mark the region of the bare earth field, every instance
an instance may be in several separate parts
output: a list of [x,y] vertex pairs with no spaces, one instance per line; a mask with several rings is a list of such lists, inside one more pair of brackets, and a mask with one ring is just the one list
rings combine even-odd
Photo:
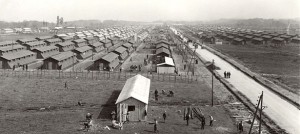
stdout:
[[237,45],[231,45],[228,44],[224,45],[208,45],[218,50],[224,54],[232,57],[236,60],[245,65],[251,70],[262,75],[272,81],[297,94],[299,94],[300,84],[300,69],[299,71],[300,65],[300,48],[299,44],[289,45],[276,48],[268,47],[264,46],[250,45],[243,45],[245,46]]
[[[85,118],[85,114],[89,112],[93,114],[94,122],[94,126],[90,132],[107,133],[153,133],[153,126],[147,122],[125,124],[123,131],[117,130],[103,130],[103,127],[111,125],[109,118],[109,114],[114,108],[114,102],[117,98],[119,93],[123,86],[125,81],[88,80],[78,79],[38,79],[34,78],[28,79],[1,77],[0,84],[0,116],[0,133],[83,133],[81,125]],[[222,105],[213,107],[209,106],[210,102],[210,88],[204,83],[193,84],[158,82],[153,82],[151,86],[149,113],[148,120],[153,122],[153,118],[159,118],[159,129],[161,133],[236,133],[235,121],[231,118],[227,109]],[[209,120],[207,115],[211,114],[215,117],[214,127],[206,126],[206,130],[200,130],[200,124],[198,119],[193,119],[188,127],[183,119],[183,114],[178,112],[178,110],[183,111],[183,108],[190,105],[200,107]],[[175,97],[168,97],[161,94],[161,89],[168,90],[173,90],[175,93]],[[166,110],[168,114],[168,118],[166,123],[161,123],[161,114]],[[158,89],[160,93],[158,102],[154,102],[154,89]],[[82,101],[85,106],[78,106],[77,101]],[[64,88],[65,81],[67,81],[68,89]]]

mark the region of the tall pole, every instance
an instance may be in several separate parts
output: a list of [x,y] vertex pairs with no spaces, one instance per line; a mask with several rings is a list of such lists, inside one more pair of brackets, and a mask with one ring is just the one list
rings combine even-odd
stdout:
[[73,61],[73,68],[72,66],[73,73],[74,71],[74,51],[75,43],[73,46],[73,59],[72,57]]
[[259,130],[259,134],[261,134],[261,130],[262,118],[263,102],[263,92],[262,90],[261,98],[260,111],[260,119]]
[[214,105],[213,98],[213,91],[214,87],[213,84],[214,86],[213,81],[213,77],[214,77],[213,75],[214,71],[213,73],[214,69],[214,58],[212,61],[212,94],[211,92],[212,95],[211,100],[212,98],[211,102],[212,100],[212,107]]
[[259,104],[260,106],[262,96],[260,96],[259,99],[259,101],[258,101],[256,109],[254,114],[253,115],[253,119],[251,123],[250,129],[248,134],[251,134],[252,128],[257,114],[258,108],[259,110]]

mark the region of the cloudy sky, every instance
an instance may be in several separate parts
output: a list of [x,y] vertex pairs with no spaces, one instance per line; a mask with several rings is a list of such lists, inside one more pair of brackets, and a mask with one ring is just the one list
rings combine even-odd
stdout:
[[153,21],[160,20],[184,20],[188,21],[203,20],[213,20],[223,18],[300,18],[300,0],[0,0],[0,21],[12,21],[35,20],[56,22],[56,16],[63,16],[65,21],[85,19],[90,19],[105,20],[109,19],[118,20]]

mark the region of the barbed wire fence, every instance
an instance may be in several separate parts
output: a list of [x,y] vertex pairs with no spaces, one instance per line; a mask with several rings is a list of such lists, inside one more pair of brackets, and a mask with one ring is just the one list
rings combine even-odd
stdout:
[[116,72],[112,71],[85,71],[87,70],[81,71],[69,71],[67,72],[59,70],[42,70],[18,71],[14,71],[10,69],[3,69],[1,70],[0,71],[0,77],[21,78],[25,78],[34,79],[38,78],[59,79],[80,79],[101,80],[125,80],[138,74],[142,75],[152,80],[153,81],[168,82],[191,83],[195,83],[199,82],[201,77],[205,77],[206,76],[187,74],[183,74],[179,75],[173,74],[166,74],[150,73],[134,71],[133,72],[129,71]]

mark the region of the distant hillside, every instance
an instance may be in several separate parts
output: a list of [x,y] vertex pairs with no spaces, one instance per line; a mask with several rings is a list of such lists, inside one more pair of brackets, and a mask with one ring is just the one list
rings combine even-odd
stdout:
[[55,23],[46,22],[38,21],[30,21],[14,22],[10,22],[0,21],[0,29],[3,28],[20,28],[29,27],[34,29],[45,26],[52,27],[56,26],[55,25]]
[[[70,26],[71,27],[84,27],[92,29],[94,28],[98,28],[114,26],[124,26],[129,25],[146,24],[143,22],[130,21],[116,20],[106,20],[102,21],[98,20],[77,20],[75,21],[68,21],[64,22],[62,26],[66,27]],[[29,27],[35,29],[45,26],[50,27],[55,27],[56,25],[56,23],[45,22],[39,21],[30,21],[14,22],[10,22],[0,21],[0,29],[3,28],[11,28],[22,27],[20,28]]]
[[98,20],[78,20],[74,21],[70,21],[66,22],[66,25],[69,26],[78,26],[82,27],[97,28],[113,26],[119,26],[130,25],[145,24],[142,22],[129,21],[117,20],[106,20],[102,21]]
[[206,22],[206,24],[223,25],[233,27],[245,28],[256,29],[261,29],[259,28],[266,29],[286,29],[290,23],[290,29],[299,29],[300,27],[300,23],[299,19],[269,19],[255,18],[253,19],[222,19],[211,21]]

